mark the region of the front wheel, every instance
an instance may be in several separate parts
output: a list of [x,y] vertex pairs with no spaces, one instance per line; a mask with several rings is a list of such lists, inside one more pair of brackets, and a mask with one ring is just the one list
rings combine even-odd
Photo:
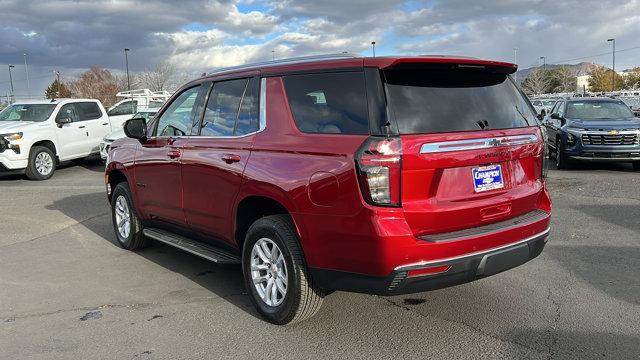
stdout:
[[270,322],[278,325],[282,325],[301,321],[311,317],[317,313],[321,306],[324,294],[321,290],[314,286],[313,282],[308,273],[304,258],[295,229],[288,215],[274,215],[264,217],[253,223],[249,229],[244,243],[242,261],[245,284],[251,300],[261,315]]
[[556,146],[555,161],[556,159],[556,168],[559,169],[567,169],[569,165],[569,160],[565,152],[565,151],[561,138],[558,137],[555,144]]
[[45,180],[52,177],[56,167],[56,159],[54,154],[49,148],[42,146],[35,146],[30,150],[28,164],[26,170],[26,176],[32,180]]
[[115,188],[113,192],[111,202],[112,216],[112,220],[117,239],[120,246],[129,250],[136,250],[142,248],[147,245],[148,240],[142,232],[142,224],[134,209],[130,190],[127,182],[120,182]]

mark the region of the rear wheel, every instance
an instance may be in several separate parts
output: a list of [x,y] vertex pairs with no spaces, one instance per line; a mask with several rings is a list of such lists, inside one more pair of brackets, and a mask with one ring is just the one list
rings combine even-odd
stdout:
[[127,182],[121,182],[115,188],[112,195],[111,205],[112,211],[112,220],[117,239],[120,246],[129,250],[136,250],[142,248],[148,244],[148,240],[142,233],[143,228],[141,222],[134,209],[130,190]]
[[295,229],[288,215],[274,215],[264,217],[254,222],[248,230],[243,249],[243,270],[246,287],[251,299],[260,314],[271,323],[282,325],[301,321],[311,317],[317,313],[320,308],[324,294],[321,290],[315,287],[308,273],[304,258]]
[[55,154],[49,148],[41,146],[33,146],[30,151],[28,164],[26,170],[26,176],[32,180],[45,180],[51,178],[55,170],[56,164]]
[[560,137],[558,137],[555,144],[556,146],[555,158],[556,162],[556,168],[559,169],[567,169],[569,165],[569,161],[566,155],[564,147],[562,141]]

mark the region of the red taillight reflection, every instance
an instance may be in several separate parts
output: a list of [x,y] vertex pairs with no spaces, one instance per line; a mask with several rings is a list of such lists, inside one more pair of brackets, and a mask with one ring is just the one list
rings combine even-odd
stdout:
[[393,137],[387,138],[382,138],[370,137],[365,141],[356,154],[356,160],[358,168],[359,180],[363,195],[368,202],[374,205],[389,206],[400,206],[401,162],[402,151],[400,138]]
[[413,277],[439,274],[447,272],[450,268],[452,266],[448,265],[442,265],[444,266],[440,266],[413,270],[408,271],[407,277]]

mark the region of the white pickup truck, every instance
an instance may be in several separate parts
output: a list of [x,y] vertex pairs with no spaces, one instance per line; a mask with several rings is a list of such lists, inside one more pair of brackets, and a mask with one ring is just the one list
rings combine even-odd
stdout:
[[93,99],[57,99],[14,103],[0,112],[0,172],[25,173],[30,180],[45,180],[52,176],[59,162],[84,158],[90,155],[99,153],[99,145],[104,136],[122,127],[122,122],[110,119],[100,101]]

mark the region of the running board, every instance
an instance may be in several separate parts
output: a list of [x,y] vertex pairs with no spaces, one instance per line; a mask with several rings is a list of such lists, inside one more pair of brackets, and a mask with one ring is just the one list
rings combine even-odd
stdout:
[[152,239],[177,248],[219,264],[240,264],[242,260],[238,256],[228,251],[194,240],[163,230],[155,228],[146,228],[142,231],[144,235]]

